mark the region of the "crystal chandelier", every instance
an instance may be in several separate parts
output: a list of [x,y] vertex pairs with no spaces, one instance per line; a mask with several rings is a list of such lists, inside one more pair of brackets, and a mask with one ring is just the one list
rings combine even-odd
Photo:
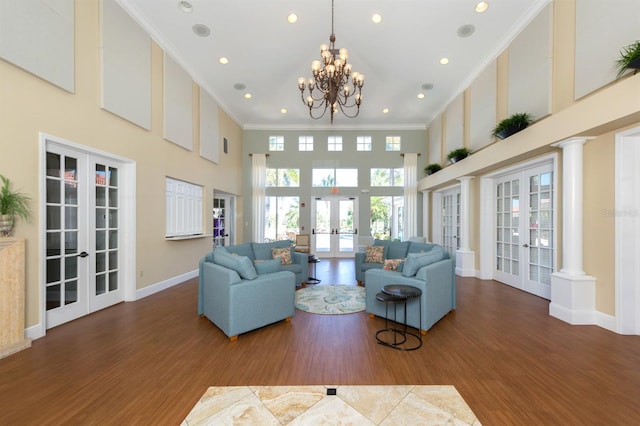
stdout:
[[[348,61],[348,52],[346,48],[335,49],[335,36],[333,28],[334,14],[334,0],[332,0],[332,25],[329,45],[323,44],[320,47],[321,60],[313,60],[311,66],[313,77],[307,80],[303,77],[298,79],[298,87],[301,93],[302,100],[309,109],[310,115],[313,119],[321,119],[329,109],[332,124],[334,115],[339,109],[346,117],[353,118],[359,114],[359,110],[362,99],[361,90],[364,83],[364,75],[357,72],[352,72],[352,66]],[[314,113],[317,109],[322,111]]]

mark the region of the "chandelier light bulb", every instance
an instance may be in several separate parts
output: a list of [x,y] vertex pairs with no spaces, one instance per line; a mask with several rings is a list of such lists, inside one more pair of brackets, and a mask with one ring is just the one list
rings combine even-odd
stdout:
[[329,48],[327,44],[321,44],[320,48],[320,52],[322,56],[324,52],[328,51]]
[[300,77],[299,79],[298,77],[298,86],[302,91],[305,87],[306,83],[306,79],[304,77]]

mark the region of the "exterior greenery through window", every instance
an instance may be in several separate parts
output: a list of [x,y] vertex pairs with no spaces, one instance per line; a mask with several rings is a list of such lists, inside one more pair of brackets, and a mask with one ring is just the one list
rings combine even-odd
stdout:
[[342,137],[340,136],[329,136],[328,139],[328,151],[342,151]]
[[380,187],[395,186],[404,187],[404,168],[371,168],[371,187]]
[[284,137],[282,136],[270,136],[269,139],[269,151],[284,151]]
[[313,141],[313,136],[299,136],[298,147],[299,151],[312,151],[314,150]]
[[331,168],[329,169],[312,169],[312,187],[358,187],[358,169],[335,169]]
[[265,241],[271,241],[289,239],[294,240],[299,228],[299,197],[291,197],[283,196],[279,197],[273,196],[267,196],[265,199],[265,211],[266,215],[265,222]]
[[399,136],[387,136],[386,139],[386,151],[400,151],[401,149],[401,137]]
[[266,187],[299,187],[300,185],[299,179],[300,173],[300,169],[281,169],[267,168],[266,173]]
[[404,196],[372,196],[370,199],[370,209],[371,213],[370,226],[372,236],[378,239],[385,240],[403,240]]
[[357,151],[371,151],[372,149],[372,145],[371,136],[357,136],[356,141],[356,147]]

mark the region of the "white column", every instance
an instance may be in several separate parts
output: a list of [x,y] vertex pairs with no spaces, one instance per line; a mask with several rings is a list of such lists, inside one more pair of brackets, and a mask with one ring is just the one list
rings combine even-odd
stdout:
[[551,300],[549,311],[551,315],[572,324],[595,324],[595,278],[584,274],[583,265],[583,146],[592,137],[574,137],[553,145],[563,149],[562,162],[563,173],[562,178],[562,263],[559,272],[552,273],[551,282]]
[[471,251],[469,242],[470,230],[470,182],[473,176],[464,176],[457,179],[461,182],[460,219],[461,223],[460,236],[460,248],[456,253],[456,273],[461,276],[475,276],[475,253]]
[[430,209],[430,203],[429,196],[431,192],[430,190],[421,191],[423,195],[422,199],[423,201],[423,214],[422,221],[423,233],[422,233],[425,238],[427,242],[431,242],[431,235],[429,231]]

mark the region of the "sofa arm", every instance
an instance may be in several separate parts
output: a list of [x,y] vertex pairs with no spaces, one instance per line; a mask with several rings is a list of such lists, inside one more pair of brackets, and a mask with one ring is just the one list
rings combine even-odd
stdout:
[[200,262],[199,287],[198,292],[198,314],[200,315],[204,314],[204,289],[205,285],[212,285],[214,281],[221,284],[230,285],[241,281],[240,276],[234,271],[203,259]]
[[366,254],[365,252],[356,252],[355,255],[355,270],[356,280],[359,282],[364,282],[365,280],[365,274],[363,270],[362,272],[362,266],[365,260]]
[[293,257],[292,259],[294,263],[299,264],[302,266],[302,278],[303,282],[306,281],[307,277],[309,277],[309,268],[308,264],[309,258],[309,253],[293,252]]
[[444,259],[437,262],[420,268],[416,274],[416,278],[426,282],[428,286],[433,285],[438,285],[443,288],[443,283],[447,283],[447,288],[450,288],[452,301],[452,309],[456,309],[456,291],[455,268],[455,261],[452,259]]

